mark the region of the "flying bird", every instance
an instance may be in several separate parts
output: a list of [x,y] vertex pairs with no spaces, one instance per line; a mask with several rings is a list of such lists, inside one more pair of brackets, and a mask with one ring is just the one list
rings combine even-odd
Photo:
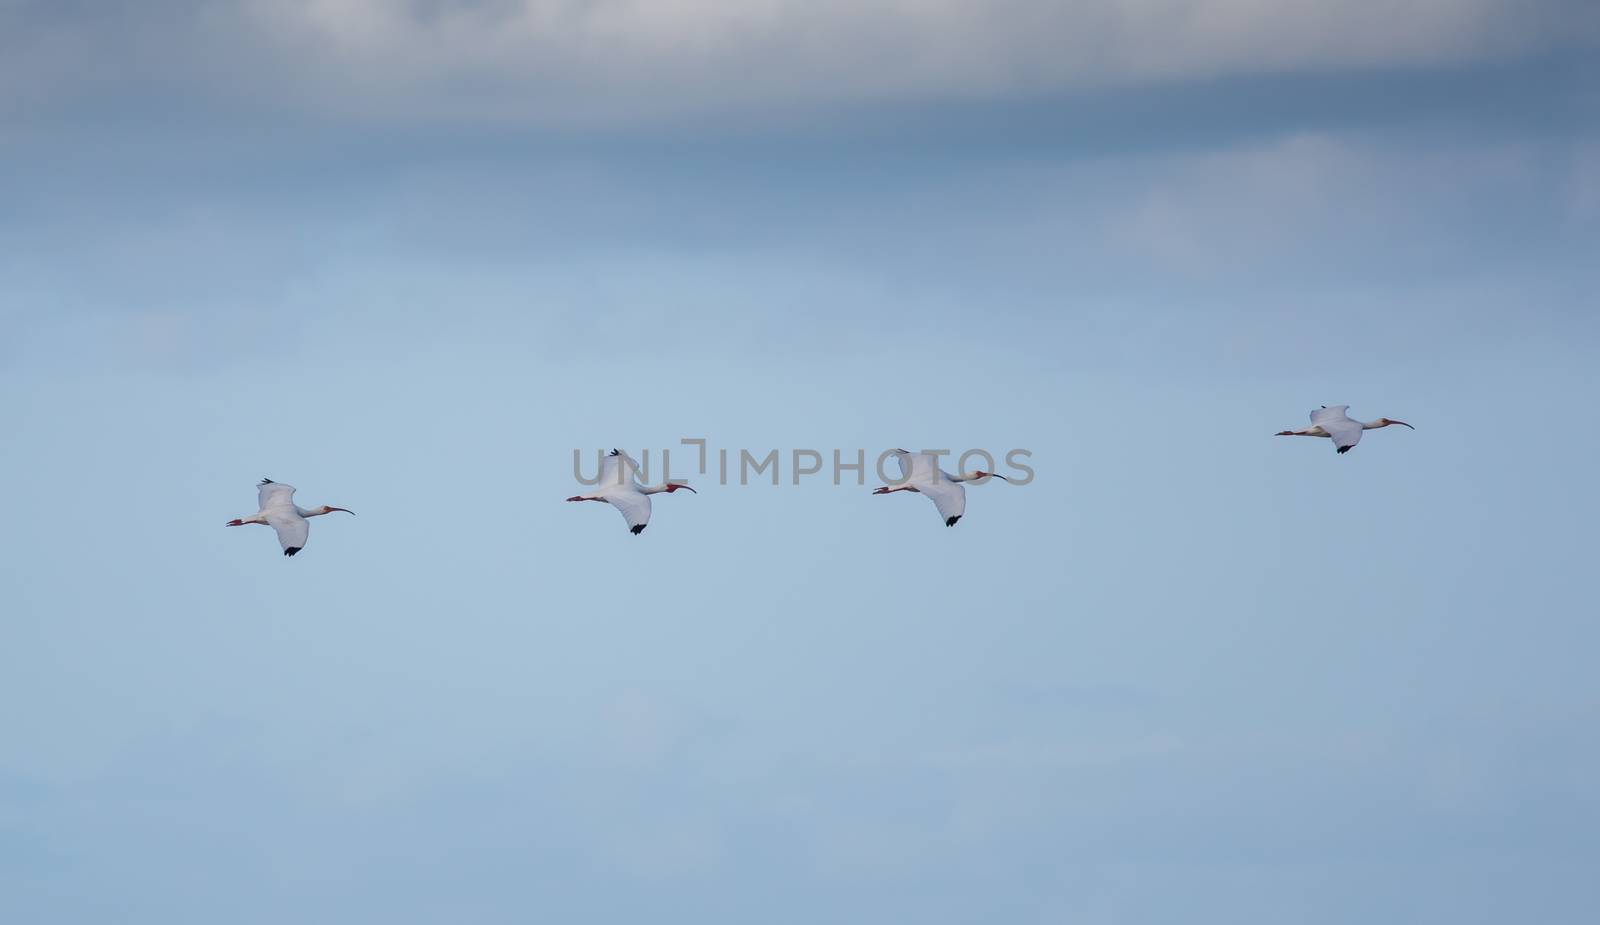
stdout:
[[296,489],[292,486],[264,478],[258,485],[259,490],[258,499],[260,509],[255,515],[230,521],[225,526],[238,526],[248,524],[263,524],[272,526],[276,532],[285,556],[293,557],[304,547],[309,535],[308,518],[338,511],[355,514],[347,509],[325,505],[314,509],[303,509],[294,504],[292,499]]
[[1416,429],[1405,422],[1383,418],[1370,422],[1361,422],[1350,418],[1347,414],[1348,405],[1323,406],[1310,413],[1311,427],[1301,430],[1284,430],[1275,435],[1287,435],[1331,438],[1338,454],[1344,454],[1358,443],[1364,430],[1381,428],[1393,425],[1405,426],[1411,429]]
[[895,449],[895,453],[901,464],[903,479],[897,486],[884,486],[872,491],[875,496],[901,491],[909,491],[923,494],[934,502],[940,517],[947,527],[954,526],[964,514],[966,504],[964,482],[974,482],[991,477],[1009,481],[1006,477],[993,473],[976,470],[955,477],[937,467],[937,457],[932,454],[915,454],[903,449]]
[[609,503],[620,511],[630,532],[636,535],[641,534],[649,522],[652,506],[649,495],[663,492],[670,493],[683,489],[698,493],[684,482],[665,482],[650,486],[641,486],[636,480],[638,465],[633,459],[614,448],[602,461],[599,481],[594,492],[566,498],[568,502],[597,501]]

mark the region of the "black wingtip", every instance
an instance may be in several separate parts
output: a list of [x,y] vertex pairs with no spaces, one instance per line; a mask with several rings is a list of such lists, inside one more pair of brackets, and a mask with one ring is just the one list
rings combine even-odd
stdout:
[[1337,448],[1336,452],[1339,454],[1343,454],[1349,451],[1353,447],[1347,446]]
[[635,535],[639,535],[645,528],[648,524],[641,524],[630,527],[630,532]]
[[614,448],[606,455],[611,456],[616,456],[620,455],[620,450],[615,448]]
[[962,515],[955,515],[946,519],[946,526],[949,527],[953,526],[961,519]]
[[274,481],[269,478],[263,478],[258,484],[258,486],[263,485],[270,484],[274,484]]
[[284,549],[283,555],[291,557],[297,554],[304,547],[288,547]]

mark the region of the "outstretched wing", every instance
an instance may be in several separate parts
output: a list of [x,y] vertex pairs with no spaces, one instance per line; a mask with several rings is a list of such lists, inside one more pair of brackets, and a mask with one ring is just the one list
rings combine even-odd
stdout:
[[1358,422],[1345,418],[1343,420],[1322,422],[1318,424],[1331,437],[1337,452],[1342,453],[1346,452],[1360,441],[1363,430],[1362,425]]
[[309,522],[294,512],[292,506],[286,510],[280,508],[270,511],[266,517],[268,524],[274,528],[286,556],[293,556],[305,546],[309,533]]
[[637,535],[642,532],[649,520],[652,507],[650,497],[638,491],[620,491],[606,494],[605,499],[620,511],[630,531]]
[[258,499],[259,509],[263,511],[273,507],[288,506],[293,506],[292,497],[296,490],[293,486],[276,482],[264,478],[259,484]]
[[901,465],[903,481],[916,484],[920,487],[925,482],[930,483],[938,479],[937,459],[932,454],[897,452],[896,456]]
[[610,454],[602,459],[598,489],[602,490],[630,485],[634,482],[638,469],[637,463],[628,455],[614,449]]
[[917,490],[932,500],[946,526],[953,526],[963,516],[965,508],[965,495],[964,484],[950,481],[935,470],[936,480],[927,482],[917,481],[916,486]]
[[1311,412],[1310,417],[1311,423],[1328,429],[1327,424],[1331,422],[1336,423],[1342,420],[1346,421],[1350,420],[1347,414],[1348,405],[1337,405],[1333,406],[1326,406]]
[[1361,423],[1350,418],[1347,413],[1348,405],[1323,406],[1312,412],[1310,418],[1313,425],[1319,428],[1331,438],[1338,453],[1344,453],[1359,442],[1363,428]]

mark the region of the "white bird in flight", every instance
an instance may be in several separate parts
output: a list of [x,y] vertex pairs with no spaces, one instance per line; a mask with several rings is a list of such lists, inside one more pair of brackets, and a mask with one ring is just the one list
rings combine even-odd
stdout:
[[1322,408],[1311,412],[1310,417],[1313,426],[1302,430],[1284,430],[1275,435],[1293,435],[1331,438],[1338,454],[1344,454],[1358,443],[1364,430],[1380,428],[1395,424],[1416,429],[1405,422],[1383,418],[1373,422],[1361,422],[1350,418],[1347,414],[1348,405],[1322,406]]
[[639,465],[630,457],[614,448],[602,461],[600,476],[595,492],[573,496],[565,499],[570,502],[587,501],[608,502],[620,511],[631,533],[638,535],[645,529],[650,518],[652,505],[649,495],[663,492],[670,493],[682,489],[698,493],[684,482],[665,482],[650,486],[642,486],[635,480]]
[[895,449],[901,465],[903,478],[899,485],[878,487],[872,494],[880,495],[901,491],[919,492],[933,501],[941,518],[947,527],[954,526],[964,514],[966,500],[963,482],[977,482],[992,477],[1008,481],[1006,477],[993,473],[976,470],[955,477],[937,467],[937,457],[932,454],[915,454],[903,449]]
[[259,490],[258,501],[260,509],[256,514],[227,522],[226,526],[238,526],[248,524],[263,524],[272,526],[276,532],[285,556],[293,557],[305,546],[309,533],[308,518],[338,511],[354,514],[350,510],[325,505],[311,510],[303,509],[294,504],[292,499],[296,489],[292,486],[264,478],[258,485]]

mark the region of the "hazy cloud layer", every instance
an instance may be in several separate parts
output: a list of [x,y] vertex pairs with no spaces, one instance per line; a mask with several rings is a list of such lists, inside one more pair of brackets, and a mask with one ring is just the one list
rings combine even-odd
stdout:
[[0,96],[10,107],[56,105],[139,88],[182,102],[208,98],[328,113],[600,122],[706,111],[892,100],[985,98],[1150,81],[1355,68],[1424,67],[1594,45],[1600,33],[1592,6],[1563,0],[1424,0],[1331,4],[1308,0],[1096,0],[1067,4],[1030,0],[908,2],[641,0],[579,3],[566,0],[479,0],[457,3],[369,0],[168,0],[120,10],[73,3],[12,2],[0,8]]

